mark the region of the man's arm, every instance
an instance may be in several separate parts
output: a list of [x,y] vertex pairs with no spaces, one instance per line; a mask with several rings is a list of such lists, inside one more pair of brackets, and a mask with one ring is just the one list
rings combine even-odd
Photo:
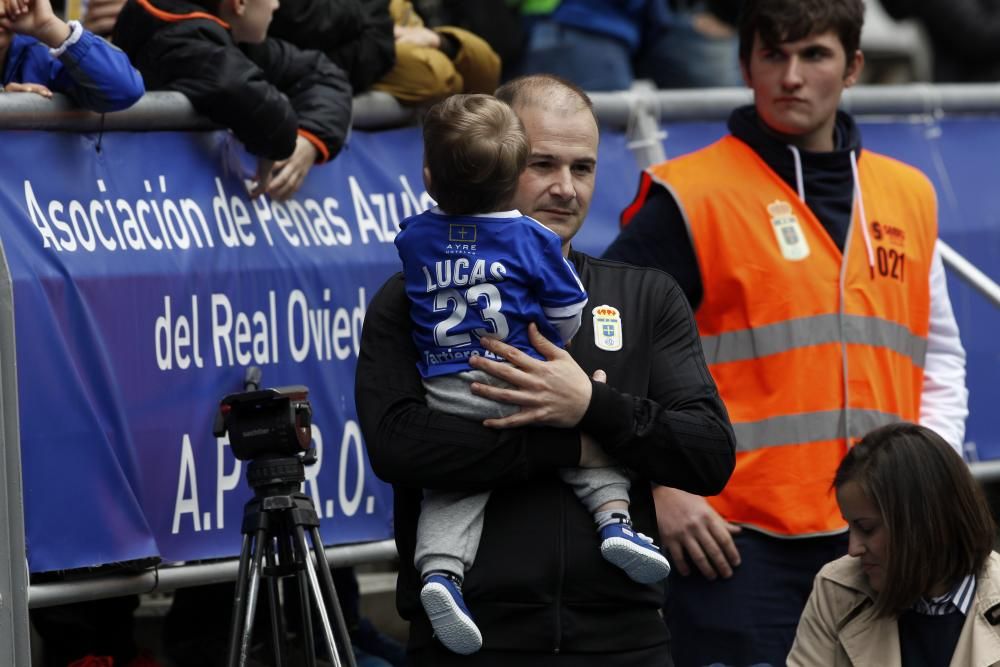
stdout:
[[[134,44],[133,57],[148,80],[153,79],[159,82],[161,87],[184,93],[198,111],[220,125],[230,128],[250,153],[260,158],[279,160],[289,157],[295,148],[298,122],[294,109],[278,88],[267,80],[264,71],[234,45],[229,36],[222,28],[206,20],[194,32],[186,25],[170,26],[160,31],[145,45]],[[120,20],[115,32],[122,29]],[[131,10],[129,3],[122,12]]]
[[[685,577],[691,572],[688,560],[709,579],[732,576],[732,568],[740,564],[740,555],[731,536],[742,529],[726,522],[702,496],[720,493],[735,467],[735,439],[725,407],[709,374],[694,319],[678,285],[674,284],[667,292],[666,306],[656,334],[649,406],[634,398],[635,410],[631,413],[633,428],[644,430],[638,436],[628,437],[625,406],[600,408],[599,414],[619,416],[618,438],[626,437],[625,453],[615,448],[613,433],[601,434],[599,438],[613,456],[641,471],[651,466],[650,479],[660,485],[652,490],[660,535],[678,572]],[[595,395],[599,397],[608,389],[596,388]],[[586,431],[594,428],[581,424]]]
[[355,392],[358,415],[373,470],[383,481],[406,486],[462,491],[479,491],[519,482],[560,467],[577,465],[581,456],[580,433],[572,429],[530,428],[501,431],[486,428],[479,423],[432,410],[426,406],[423,386],[416,366],[418,355],[411,336],[412,326],[402,275],[390,279],[372,300],[366,314],[356,376]]
[[658,319],[655,324],[648,396],[642,397],[624,393],[607,384],[594,383],[590,404],[578,427],[597,439],[608,453],[623,464],[636,470],[655,483],[673,487],[701,495],[713,495],[720,492],[729,478],[735,465],[735,439],[725,407],[707,367],[693,315],[678,285],[664,276],[665,285],[653,283],[657,302],[662,303]]
[[924,368],[919,421],[923,425],[937,432],[962,455],[966,419],[968,415],[968,391],[966,387],[966,355],[959,336],[958,326],[954,316],[948,292],[945,272],[939,248],[935,245],[930,274],[930,315],[927,351]]
[[520,412],[500,419],[487,420],[486,424],[498,428],[541,424],[579,428],[597,440],[609,455],[654,482],[706,495],[719,493],[735,466],[735,437],[713,380],[708,372],[694,322],[679,288],[670,280],[670,287],[657,282],[657,297],[664,300],[655,327],[648,397],[632,396],[603,383],[592,381],[567,352],[541,337],[534,326],[530,327],[532,345],[547,359],[541,362],[497,340],[483,340],[484,347],[510,362],[506,364],[476,356],[469,364],[513,385],[509,388],[473,383],[473,393],[521,406]]

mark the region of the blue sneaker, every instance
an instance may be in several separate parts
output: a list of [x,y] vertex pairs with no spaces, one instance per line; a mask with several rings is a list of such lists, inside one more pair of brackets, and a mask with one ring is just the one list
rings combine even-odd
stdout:
[[631,522],[622,517],[617,523],[609,524],[600,530],[602,555],[606,560],[620,568],[632,579],[640,583],[652,583],[668,577],[670,570],[670,565],[651,538],[633,530]]
[[446,574],[431,574],[425,578],[420,594],[421,602],[439,641],[452,652],[463,655],[469,655],[479,650],[483,643],[482,636],[465,604],[458,582]]

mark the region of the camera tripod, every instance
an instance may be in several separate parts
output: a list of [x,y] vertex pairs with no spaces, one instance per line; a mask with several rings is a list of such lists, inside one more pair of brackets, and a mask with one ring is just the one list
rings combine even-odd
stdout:
[[[256,496],[245,504],[241,530],[243,537],[233,608],[232,628],[229,639],[228,667],[243,667],[248,656],[261,581],[265,578],[268,592],[275,667],[284,667],[286,629],[277,579],[292,576],[296,577],[300,601],[304,648],[307,667],[315,667],[313,619],[310,609],[310,601],[318,614],[327,654],[334,667],[356,667],[351,644],[319,532],[319,521],[311,499],[299,490],[304,478],[304,459],[300,456],[252,459],[247,468],[247,480]],[[335,640],[327,608],[332,609],[338,636]],[[314,565],[305,536],[308,531],[316,561]],[[338,641],[345,659],[341,660]]]

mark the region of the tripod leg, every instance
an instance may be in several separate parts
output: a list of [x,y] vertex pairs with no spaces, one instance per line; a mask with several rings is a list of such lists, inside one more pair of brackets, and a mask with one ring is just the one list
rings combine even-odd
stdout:
[[[310,593],[307,575],[305,569],[299,569],[296,575],[298,590],[303,637],[303,647],[306,658],[306,667],[315,667],[315,637],[310,604]],[[339,667],[339,664],[335,663],[335,667]],[[308,559],[307,552],[304,557]]]
[[[328,601],[329,606],[333,610],[334,622],[341,644],[344,648],[345,660],[348,667],[356,667],[351,640],[336,591],[329,565],[326,556],[321,536],[317,527],[311,526],[310,532],[316,563]],[[335,650],[337,644],[331,644],[331,650]],[[318,592],[316,597],[321,597]]]
[[[278,578],[274,574],[267,576],[269,605],[271,619],[272,647],[276,666],[280,667],[284,666],[285,632],[285,627],[281,601],[279,594]],[[265,552],[265,556],[268,568],[273,574],[276,570],[276,561],[273,538],[268,537]]]
[[246,595],[248,584],[248,573],[252,544],[251,535],[244,533],[238,570],[233,606],[231,625],[230,640],[227,663],[228,667],[237,667],[237,654],[239,646],[237,638],[242,636],[242,624],[246,608]]
[[[320,620],[321,627],[328,654],[335,667],[342,667],[342,662],[339,656],[327,610],[327,603],[322,592],[305,538],[303,527],[297,525],[295,528],[296,532],[296,538],[302,550],[305,569],[312,595]],[[350,642],[345,646],[345,652],[350,652]]]
[[[253,628],[259,588],[264,547],[267,539],[266,529],[262,527],[255,531],[252,560],[247,577],[246,584],[242,579],[238,584],[238,588],[246,587],[245,615],[241,622],[243,623],[242,632],[238,635],[234,634],[230,639],[229,667],[243,667],[248,656]],[[234,652],[233,648],[238,648],[238,653]]]
[[316,658],[315,651],[315,638],[313,624],[313,619],[310,608],[310,593],[304,564],[308,559],[308,554],[298,540],[296,532],[296,527],[289,522],[286,526],[287,530],[288,562],[294,565],[297,590],[302,638],[302,647],[305,655],[306,667],[315,667]]

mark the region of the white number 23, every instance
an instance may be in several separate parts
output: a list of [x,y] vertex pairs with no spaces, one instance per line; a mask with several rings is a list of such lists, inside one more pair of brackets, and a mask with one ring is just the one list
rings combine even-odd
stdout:
[[454,334],[448,333],[464,321],[470,305],[475,306],[483,299],[482,307],[477,310],[483,322],[488,324],[490,328],[482,327],[474,329],[472,333],[477,337],[490,336],[503,340],[510,334],[506,317],[500,312],[502,305],[500,292],[493,284],[483,283],[468,288],[464,295],[455,289],[447,289],[436,292],[434,299],[434,312],[450,312],[446,318],[435,326],[433,331],[435,344],[440,347],[461,347],[471,343],[471,336],[466,331]]

